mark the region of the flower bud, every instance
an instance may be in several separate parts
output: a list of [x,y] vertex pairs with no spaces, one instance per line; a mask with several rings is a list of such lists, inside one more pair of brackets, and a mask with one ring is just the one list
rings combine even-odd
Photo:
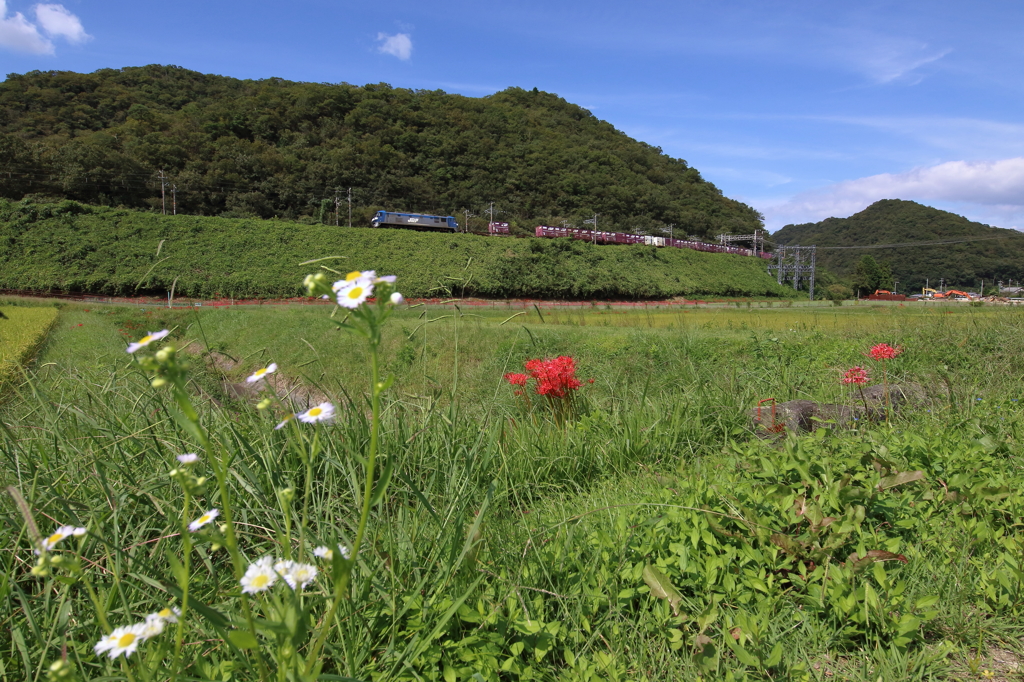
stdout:
[[393,305],[399,305],[405,302],[404,296],[400,292],[396,292],[391,293],[390,300]]
[[228,525],[226,523],[220,525],[219,528],[220,533],[225,534],[226,534],[228,529]]
[[279,491],[280,498],[283,503],[288,504],[293,501],[295,496],[295,492],[294,488],[287,488]]
[[48,678],[51,680],[69,680],[73,678],[74,674],[73,666],[67,661],[62,659],[59,659],[51,664],[48,669]]
[[271,404],[271,400],[269,398],[265,398],[259,402],[255,407],[259,410],[263,410],[268,408]]
[[154,388],[159,388],[167,384],[167,380],[162,377],[155,377],[151,382],[151,386]]
[[169,472],[169,476],[173,478],[177,476],[180,473],[178,469],[173,469]]
[[218,551],[222,546],[218,543],[212,543],[210,547],[210,551]]

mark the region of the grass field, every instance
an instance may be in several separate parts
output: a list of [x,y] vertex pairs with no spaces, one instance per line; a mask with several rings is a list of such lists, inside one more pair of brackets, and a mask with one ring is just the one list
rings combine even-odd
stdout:
[[[298,307],[165,310],[67,305],[37,358],[32,375],[0,410],[0,483],[18,488],[43,536],[63,523],[88,529],[47,551],[41,576],[23,512],[5,495],[0,603],[0,671],[8,679],[43,679],[66,647],[68,664],[84,679],[664,680],[1013,679],[1024,660],[1021,557],[1024,313],[996,308],[735,308],[664,312],[598,310],[465,313],[455,307],[401,308],[386,322],[379,371],[396,376],[375,410],[366,341],[336,328],[327,310]],[[863,355],[879,341],[906,348],[887,368],[889,381],[922,383],[938,399],[883,422],[771,441],[752,437],[745,412],[765,397],[856,403],[857,395],[839,381],[844,369],[865,364],[879,381],[882,369]],[[583,383],[571,418],[554,420],[538,395],[527,408],[502,378],[531,358],[572,355]],[[196,416],[125,352],[127,342],[165,327],[189,367],[184,393]],[[306,589],[240,594],[237,572],[266,554],[317,564],[321,573]],[[280,366],[266,385],[310,405],[327,398],[339,408],[333,423],[274,426],[287,412],[283,403],[255,409],[262,396],[239,390],[250,373],[272,361]],[[181,602],[188,593],[187,617],[114,662],[92,651],[104,633]],[[312,547],[356,544],[363,537],[356,561],[313,559]],[[231,537],[215,523],[193,533],[183,526],[211,507],[230,517]],[[360,532],[369,452],[380,453],[369,483],[382,491]],[[176,454],[198,452],[195,468],[177,465]]]
[[38,349],[57,317],[57,308],[53,306],[0,306],[0,311],[4,316],[0,321],[0,388],[10,380],[22,362],[29,357]]

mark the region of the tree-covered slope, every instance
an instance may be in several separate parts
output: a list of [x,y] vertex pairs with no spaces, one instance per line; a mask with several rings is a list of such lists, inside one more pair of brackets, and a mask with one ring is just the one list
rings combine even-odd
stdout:
[[[817,262],[842,276],[851,276],[862,256],[868,254],[880,261],[889,263],[901,290],[923,287],[927,279],[934,287],[942,277],[949,286],[974,286],[981,280],[1018,280],[1024,278],[1024,234],[1015,230],[997,228],[968,220],[964,217],[909,201],[897,200],[882,200],[847,218],[829,218],[821,222],[786,226],[772,235],[778,244],[818,245]],[[832,249],[827,247],[853,247],[958,240],[968,240],[957,243],[923,244],[882,248],[854,248]]]
[[155,208],[160,206],[159,170],[167,176],[168,208],[174,186],[179,213],[244,217],[316,218],[323,223],[325,210],[334,211],[334,197],[353,187],[354,224],[365,225],[372,211],[380,209],[455,214],[465,209],[478,213],[491,201],[506,213],[500,217],[526,228],[559,218],[578,221],[598,212],[602,226],[656,231],[669,224],[698,237],[760,227],[760,215],[750,207],[727,198],[692,167],[622,133],[582,108],[549,93],[513,88],[482,98],[394,88],[384,84],[362,86],[291,82],[276,78],[254,81],[203,74],[172,66],[150,66],[90,72],[34,72],[8,75],[0,90],[0,196],[15,199],[34,192],[97,204]]
[[318,266],[299,264],[310,259],[343,256],[324,263],[341,271],[372,269],[399,276],[403,294],[414,297],[447,295],[565,299],[658,299],[679,296],[793,296],[791,289],[777,285],[760,258],[643,246],[602,246],[578,241],[414,232],[407,230],[335,227],[273,220],[188,216],[164,216],[150,212],[87,206],[71,201],[47,204],[0,200],[0,289],[94,293],[116,295],[148,294],[163,295],[172,288],[181,296],[285,297],[299,295],[303,276]]

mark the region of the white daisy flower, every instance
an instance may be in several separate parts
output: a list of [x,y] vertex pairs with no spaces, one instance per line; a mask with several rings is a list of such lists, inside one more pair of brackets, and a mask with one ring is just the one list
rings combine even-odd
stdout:
[[248,566],[246,571],[240,582],[243,593],[252,594],[268,590],[278,579],[278,574],[274,569],[273,558],[268,556],[262,558]]
[[399,292],[393,292],[390,297],[390,302],[394,305],[399,305],[405,302],[404,296]]
[[147,346],[154,341],[162,339],[169,335],[170,331],[166,329],[155,332],[148,332],[150,333],[139,340],[139,341],[130,343],[126,351],[130,354],[135,352]]
[[118,628],[98,642],[94,647],[94,651],[98,654],[108,652],[109,658],[113,659],[122,654],[127,657],[134,653],[138,646],[144,639],[142,632],[145,627],[145,622]]
[[275,363],[270,363],[267,367],[257,370],[250,376],[246,379],[247,383],[253,383],[262,380],[268,374],[270,374],[276,371],[278,367]]
[[282,577],[293,590],[298,589],[304,589],[315,580],[317,574],[317,570],[315,566],[308,564],[295,562],[291,562],[287,572],[282,574]]
[[380,283],[385,283],[394,284],[397,280],[397,276],[391,275],[387,276],[383,276],[375,278],[374,281],[375,284]]
[[360,279],[341,289],[337,293],[337,301],[339,306],[347,308],[354,309],[366,301],[366,300],[373,292],[374,285],[368,280]]
[[191,532],[195,532],[212,521],[219,516],[219,510],[215,508],[210,510],[189,524],[188,528]]
[[322,421],[328,421],[334,417],[334,406],[328,402],[322,402],[317,406],[309,409],[304,412],[294,415],[301,421],[307,423],[314,423]]
[[141,627],[138,635],[144,640],[160,635],[165,629],[166,621],[156,613],[148,615],[143,623],[139,624]]
[[40,550],[45,551],[51,550],[62,540],[70,536],[82,536],[87,532],[86,528],[67,525],[58,528],[54,533],[40,541],[39,546],[35,553],[40,555]]
[[[333,550],[325,546],[318,546],[313,550],[313,554],[319,558],[329,561],[333,559]],[[337,547],[341,554],[346,559],[350,559],[350,550],[344,545],[338,544]]]
[[291,420],[296,417],[295,413],[287,416],[279,423],[274,427],[275,430],[279,430],[285,426]]
[[184,465],[191,465],[196,463],[199,459],[198,453],[186,453],[181,455],[176,456],[177,461]]
[[179,617],[181,613],[180,609],[176,607],[167,607],[154,614],[169,623],[177,623]]
[[337,292],[346,287],[351,286],[354,282],[361,281],[366,281],[372,283],[377,279],[375,271],[371,270],[367,271],[354,271],[347,274],[343,280],[336,281],[332,286],[332,289]]

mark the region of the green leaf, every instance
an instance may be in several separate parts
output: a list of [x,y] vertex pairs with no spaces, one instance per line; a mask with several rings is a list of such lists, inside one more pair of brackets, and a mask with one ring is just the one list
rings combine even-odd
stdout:
[[911,472],[902,472],[884,477],[880,480],[877,486],[879,491],[884,490],[911,482],[925,479],[924,471],[918,470]]
[[783,653],[781,642],[775,644],[768,658],[764,663],[765,667],[776,667],[781,661]]
[[658,598],[667,600],[675,616],[680,616],[678,606],[682,599],[681,593],[674,587],[669,579],[663,572],[653,565],[648,564],[644,567],[642,575],[645,583],[650,587],[651,594]]
[[759,658],[755,656],[748,651],[734,638],[730,632],[725,632],[723,638],[728,646],[736,656],[739,661],[744,665],[752,667],[760,667],[760,662]]
[[228,638],[234,645],[240,649],[249,649],[258,647],[258,642],[255,636],[250,632],[246,630],[233,630],[228,633]]
[[388,456],[384,468],[374,488],[370,503],[371,508],[377,505],[383,497],[389,484],[393,473],[395,456]]

